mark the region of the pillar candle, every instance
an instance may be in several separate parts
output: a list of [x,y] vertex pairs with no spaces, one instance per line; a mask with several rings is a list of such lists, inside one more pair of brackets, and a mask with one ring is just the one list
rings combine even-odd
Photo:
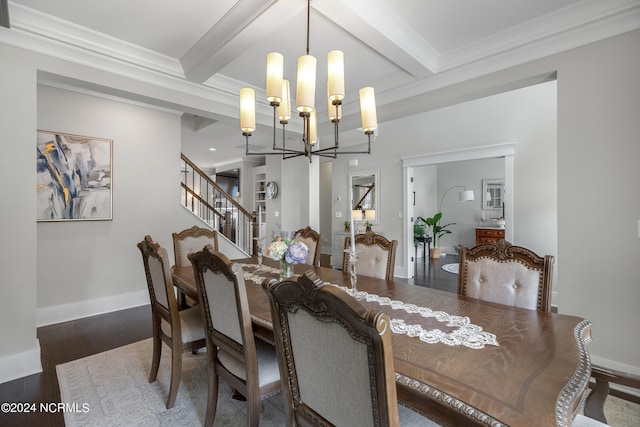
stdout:
[[354,224],[353,211],[351,211],[351,223],[350,227],[351,239],[351,249],[354,254],[355,252],[355,237],[354,232],[355,228]]

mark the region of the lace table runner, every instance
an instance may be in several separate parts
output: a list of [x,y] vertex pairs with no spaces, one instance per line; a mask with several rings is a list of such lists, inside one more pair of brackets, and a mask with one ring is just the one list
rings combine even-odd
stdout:
[[[401,310],[408,314],[425,319],[433,319],[450,331],[444,331],[440,328],[425,328],[419,324],[407,324],[406,320],[390,317],[391,329],[393,333],[400,334],[419,339],[428,344],[441,343],[452,346],[463,346],[474,349],[481,349],[488,345],[499,346],[495,334],[484,331],[482,327],[471,323],[470,319],[465,316],[451,315],[443,311],[434,311],[427,307],[421,307],[414,304],[410,304],[362,291],[353,292],[351,288],[328,282],[323,284],[340,288],[362,303],[369,306],[375,304],[382,306],[387,306],[394,310]],[[243,269],[244,279],[259,283],[268,277],[263,274],[280,274],[280,269],[264,265],[240,263]]]

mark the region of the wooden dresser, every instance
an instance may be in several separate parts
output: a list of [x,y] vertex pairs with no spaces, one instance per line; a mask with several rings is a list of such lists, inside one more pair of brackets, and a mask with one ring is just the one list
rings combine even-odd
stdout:
[[476,232],[476,245],[487,243],[494,243],[500,240],[505,238],[505,229],[501,228],[483,227],[475,228]]

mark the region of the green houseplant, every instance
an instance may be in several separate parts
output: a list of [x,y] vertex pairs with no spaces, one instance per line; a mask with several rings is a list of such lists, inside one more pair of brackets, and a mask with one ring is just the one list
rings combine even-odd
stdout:
[[433,243],[432,258],[437,258],[440,256],[438,242],[441,237],[447,234],[451,234],[451,230],[447,229],[448,226],[456,224],[454,223],[449,223],[444,225],[440,225],[439,223],[442,217],[442,212],[438,212],[432,217],[424,218],[419,216],[418,219],[426,224],[430,228],[433,239]]

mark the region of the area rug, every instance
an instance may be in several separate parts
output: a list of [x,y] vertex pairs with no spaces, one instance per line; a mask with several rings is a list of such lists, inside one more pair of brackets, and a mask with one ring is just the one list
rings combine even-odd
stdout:
[[[207,393],[206,353],[183,354],[183,369],[181,382],[174,407],[168,411],[165,406],[170,380],[170,353],[164,345],[157,381],[149,384],[148,379],[152,356],[152,339],[139,342],[57,366],[57,372],[62,402],[72,409],[64,414],[66,427],[98,426],[203,426],[206,411]],[[219,382],[218,407],[214,424],[218,426],[231,426],[246,425],[246,402],[232,399],[232,392],[224,381]],[[281,426],[285,424],[282,394],[277,395],[261,402],[260,426]]]
[[[148,383],[152,354],[152,339],[147,339],[136,343],[56,366],[62,401],[67,409],[64,414],[66,427],[100,427],[202,426],[205,418],[207,397],[207,378],[206,353],[184,353],[182,377],[174,408],[167,410],[165,406],[170,380],[170,351],[164,346],[157,381]],[[233,399],[231,390],[224,381],[220,381],[215,426],[241,426],[247,424],[246,402]],[[260,417],[260,426],[285,426],[284,404],[282,393],[261,402]],[[399,404],[403,426],[438,426]]]
[[455,274],[459,274],[459,264],[457,263],[451,263],[449,264],[445,264],[441,266],[442,269],[447,272]]

